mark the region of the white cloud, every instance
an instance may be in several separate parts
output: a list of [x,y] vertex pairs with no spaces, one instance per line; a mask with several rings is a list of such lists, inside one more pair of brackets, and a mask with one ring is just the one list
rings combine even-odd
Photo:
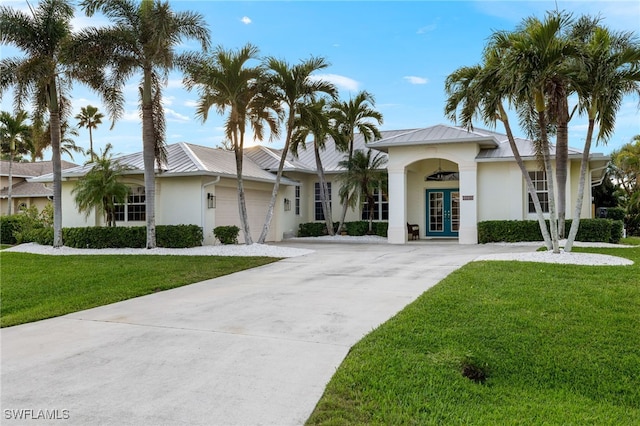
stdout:
[[245,16],[241,18],[241,22],[247,25],[252,23],[252,21],[249,17]]
[[174,110],[168,108],[164,108],[165,117],[167,121],[176,122],[180,122],[184,123],[190,121],[189,117],[179,113]]
[[406,77],[402,77],[410,83],[410,84],[419,85],[423,85],[428,83],[430,81],[426,78],[415,76],[404,76]]
[[316,80],[323,80],[332,83],[341,89],[345,89],[351,91],[359,91],[359,83],[352,79],[344,76],[333,74],[318,74],[310,77],[311,79]]
[[422,27],[418,29],[416,33],[419,34],[423,34],[434,31],[437,27],[437,25],[435,24],[431,24]]
[[195,100],[187,100],[183,102],[183,104],[184,106],[192,108],[196,108],[198,106],[198,102]]

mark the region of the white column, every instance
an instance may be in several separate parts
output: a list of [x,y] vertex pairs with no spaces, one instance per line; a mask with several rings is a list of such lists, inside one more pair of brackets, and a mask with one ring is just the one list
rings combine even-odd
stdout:
[[404,167],[401,168],[388,170],[389,217],[388,238],[388,243],[393,244],[403,244],[407,243],[407,233],[406,220],[407,216],[406,212],[407,208],[406,204],[407,202],[406,176]]
[[478,244],[477,233],[477,165],[474,161],[473,163],[459,164],[460,184],[460,217],[459,244]]

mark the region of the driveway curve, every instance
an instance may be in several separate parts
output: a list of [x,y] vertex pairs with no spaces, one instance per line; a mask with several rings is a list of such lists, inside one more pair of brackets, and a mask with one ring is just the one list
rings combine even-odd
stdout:
[[53,417],[51,423],[70,425],[297,425],[305,423],[329,380],[353,344],[456,269],[481,255],[510,251],[531,251],[536,248],[489,245],[463,246],[453,242],[418,242],[404,245],[307,243],[285,244],[315,250],[312,254],[283,260],[275,263],[187,286],[34,323],[1,329],[1,399],[3,424],[49,424],[42,419]]

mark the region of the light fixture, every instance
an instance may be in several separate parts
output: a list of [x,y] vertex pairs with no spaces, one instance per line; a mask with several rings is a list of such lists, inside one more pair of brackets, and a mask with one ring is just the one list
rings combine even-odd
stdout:
[[216,196],[210,193],[207,193],[207,205],[208,209],[212,209],[216,208]]
[[424,181],[455,181],[459,180],[459,173],[456,171],[446,171],[441,168],[441,161],[439,158],[438,163],[438,168],[434,172],[430,174],[425,176]]
[[291,209],[291,201],[287,198],[285,198],[284,201],[284,211],[290,211]]

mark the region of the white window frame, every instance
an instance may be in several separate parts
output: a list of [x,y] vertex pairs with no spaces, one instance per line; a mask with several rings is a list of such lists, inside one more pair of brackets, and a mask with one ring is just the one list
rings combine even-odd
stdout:
[[[388,221],[389,209],[389,204],[388,195],[376,188],[374,191],[374,196],[375,200],[374,205],[374,221]],[[361,210],[361,216],[362,220],[369,220],[367,208],[367,200],[362,197]],[[385,211],[384,206],[387,206]]]
[[[535,171],[528,171],[530,177],[539,199],[543,213],[549,213],[549,193],[546,172],[541,170],[537,170]],[[528,214],[536,214],[535,207],[532,197],[525,182],[525,187],[527,194],[527,210]]]
[[116,209],[115,214],[116,222],[124,223],[133,222],[146,222],[146,195],[144,186],[138,185],[134,185],[130,187],[130,192],[125,203],[115,205]]
[[[324,214],[322,208],[320,193],[320,182],[314,182],[314,221],[325,221]],[[328,191],[329,199],[329,207],[331,210],[332,204],[332,187],[331,182],[326,182]]]

